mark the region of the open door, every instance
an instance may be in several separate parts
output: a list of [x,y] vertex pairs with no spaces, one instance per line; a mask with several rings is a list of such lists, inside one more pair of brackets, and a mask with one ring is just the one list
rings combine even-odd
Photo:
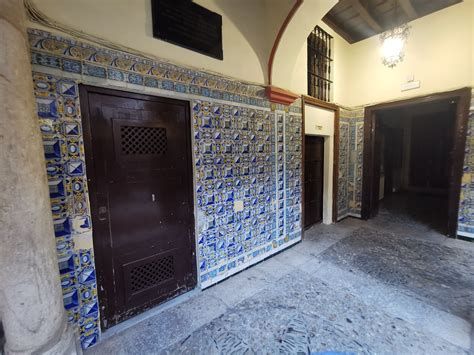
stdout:
[[[383,132],[378,115],[383,110],[406,108],[410,109],[416,105],[428,105],[443,102],[453,105],[454,114],[453,123],[442,132],[448,130],[452,141],[452,148],[448,158],[449,164],[448,209],[447,235],[452,237],[456,236],[462,174],[463,174],[464,151],[465,147],[471,89],[467,88],[428,96],[371,106],[365,109],[364,130],[363,186],[362,191],[362,219],[368,219],[376,216],[379,210],[380,190],[380,178],[382,170],[384,150],[383,146],[392,143],[384,139]],[[413,169],[412,174],[417,174],[422,177],[430,170],[430,186],[437,187],[437,180],[441,180],[445,173],[438,164],[439,159],[430,158],[440,146],[441,140],[437,139],[428,144],[434,148],[429,150],[429,155],[424,161],[429,168],[424,168],[420,165]],[[431,128],[425,123],[419,132],[414,129],[421,138],[416,142],[426,141]],[[440,173],[436,174],[439,169]]]

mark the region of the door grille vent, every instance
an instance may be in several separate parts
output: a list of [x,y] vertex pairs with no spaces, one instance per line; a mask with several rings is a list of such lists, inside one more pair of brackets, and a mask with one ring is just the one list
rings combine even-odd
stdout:
[[134,126],[120,126],[121,136],[121,149],[123,155],[150,155],[165,154],[167,150],[167,137],[165,128],[156,127]]
[[132,292],[137,292],[142,290],[156,285],[162,282],[174,278],[174,269],[173,256],[168,256],[143,265],[134,268],[130,271],[131,283],[130,287]]

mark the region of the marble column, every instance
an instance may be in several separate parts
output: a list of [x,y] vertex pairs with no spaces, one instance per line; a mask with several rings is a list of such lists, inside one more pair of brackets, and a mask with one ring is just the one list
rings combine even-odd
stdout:
[[67,322],[63,304],[57,260],[43,149],[35,109],[28,41],[26,33],[23,0],[0,0],[0,320],[3,326],[6,341],[5,348],[6,354],[77,354],[76,341],[73,331]]

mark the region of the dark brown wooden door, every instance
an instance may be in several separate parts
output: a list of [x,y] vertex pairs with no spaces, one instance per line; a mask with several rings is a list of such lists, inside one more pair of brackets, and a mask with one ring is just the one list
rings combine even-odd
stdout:
[[448,189],[451,169],[451,159],[453,144],[455,112],[441,112],[437,113],[415,116],[412,121],[411,136],[410,169],[410,185],[422,189]]
[[305,167],[304,218],[304,224],[306,228],[322,220],[323,194],[323,186],[324,154],[324,137],[309,136],[305,136]]
[[403,129],[384,126],[383,128],[384,150],[383,155],[384,177],[385,175],[384,184],[384,198],[389,196],[394,192],[394,188],[398,188],[399,182],[395,183],[395,175],[396,171],[400,171],[402,168],[403,146]]
[[87,166],[91,189],[91,200],[94,240],[98,270],[101,309],[104,329],[169,298],[193,288],[196,283],[194,253],[194,231],[189,106],[188,102],[125,93],[82,86],[81,94],[85,127]]

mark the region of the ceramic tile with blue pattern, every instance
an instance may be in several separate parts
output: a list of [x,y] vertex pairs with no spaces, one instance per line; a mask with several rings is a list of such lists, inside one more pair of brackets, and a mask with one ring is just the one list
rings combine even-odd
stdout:
[[56,237],[60,237],[71,234],[71,230],[70,221],[68,217],[64,218],[63,218],[56,220],[54,220],[53,223],[55,235]]
[[51,210],[53,217],[55,220],[63,218],[67,216],[69,212],[69,206],[65,198],[55,198],[50,200],[51,206]]
[[62,146],[66,143],[59,138],[56,138],[52,139],[47,139],[43,140],[43,145],[45,157],[46,159],[50,159],[61,160],[63,153],[62,154],[63,149]]
[[79,304],[78,295],[78,291],[75,287],[64,290],[63,291],[63,300],[66,310],[77,307]]
[[65,121],[67,122],[63,122],[62,127],[63,125],[63,134],[66,136],[80,137],[82,133],[81,131],[81,127],[80,123],[76,122]]
[[74,243],[70,235],[66,235],[64,236],[55,238],[56,246],[56,250],[58,255],[63,256],[70,255],[74,253]]
[[106,78],[106,72],[105,68],[98,66],[87,64],[83,64],[82,69],[82,74],[91,76],[96,77],[102,78]]
[[36,97],[36,101],[38,116],[41,118],[46,118],[57,119],[59,116],[57,104],[57,102],[55,98]]
[[92,346],[96,344],[98,340],[99,335],[99,331],[98,330],[94,330],[90,332],[82,335],[80,337],[81,344],[83,349],[87,349]]
[[61,95],[68,97],[76,98],[78,96],[77,85],[75,81],[66,79],[61,79],[63,80],[58,81],[56,86],[58,91],[58,94]]
[[62,59],[57,56],[49,55],[43,53],[37,52],[32,51],[31,56],[31,63],[35,65],[39,65],[58,69],[61,68],[61,60]]

